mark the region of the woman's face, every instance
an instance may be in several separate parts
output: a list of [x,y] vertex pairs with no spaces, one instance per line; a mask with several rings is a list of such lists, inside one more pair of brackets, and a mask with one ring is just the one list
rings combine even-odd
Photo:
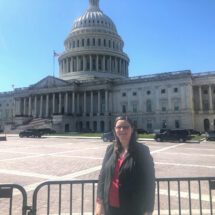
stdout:
[[121,143],[125,142],[129,142],[130,139],[133,131],[133,129],[129,123],[130,122],[128,122],[125,120],[118,120],[115,126],[115,131],[116,135],[119,139]]

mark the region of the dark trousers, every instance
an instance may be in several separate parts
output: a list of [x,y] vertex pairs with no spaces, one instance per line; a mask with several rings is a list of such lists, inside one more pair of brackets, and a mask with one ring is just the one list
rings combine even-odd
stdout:
[[121,209],[123,208],[119,208],[111,207],[110,205],[110,215],[131,215],[128,211]]

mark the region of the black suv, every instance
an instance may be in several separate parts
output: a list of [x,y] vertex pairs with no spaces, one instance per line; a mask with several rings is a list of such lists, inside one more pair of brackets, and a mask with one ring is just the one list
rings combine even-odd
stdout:
[[22,137],[20,138],[25,137],[36,137],[40,138],[43,134],[39,129],[27,129],[23,131],[22,130],[19,134],[19,137]]
[[104,142],[109,142],[107,141],[112,142],[114,139],[115,141],[115,137],[113,133],[114,132],[106,132],[108,133],[103,133],[103,135],[101,137]]
[[36,129],[42,134],[54,134],[57,132],[53,129],[49,128],[38,128],[40,129]]
[[164,141],[171,141],[186,142],[189,138],[190,140],[190,136],[188,131],[186,130],[167,130],[161,133],[156,134],[155,136],[155,140],[159,142]]

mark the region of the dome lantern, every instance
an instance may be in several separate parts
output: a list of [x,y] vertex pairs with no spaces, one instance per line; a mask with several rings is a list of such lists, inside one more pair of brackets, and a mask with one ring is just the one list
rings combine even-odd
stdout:
[[90,8],[99,8],[99,0],[89,0],[90,6]]

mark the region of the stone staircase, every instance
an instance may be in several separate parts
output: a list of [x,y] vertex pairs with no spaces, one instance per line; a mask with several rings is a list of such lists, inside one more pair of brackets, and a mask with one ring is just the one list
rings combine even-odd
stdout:
[[32,118],[34,119],[30,120],[27,124],[19,125],[14,129],[13,130],[12,129],[10,133],[18,133],[23,130],[27,129],[36,128],[52,128],[52,119],[38,118]]

